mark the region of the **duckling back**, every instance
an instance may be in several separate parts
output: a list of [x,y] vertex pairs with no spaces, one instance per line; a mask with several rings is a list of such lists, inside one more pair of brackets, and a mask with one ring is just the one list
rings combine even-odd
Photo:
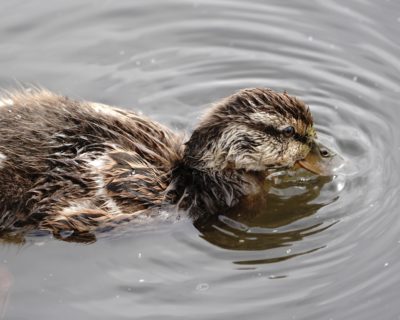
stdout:
[[42,90],[10,94],[0,100],[0,230],[7,230],[30,225],[55,232],[68,229],[84,232],[89,231],[108,221],[129,219],[141,213],[146,214],[145,209],[162,204],[164,198],[164,192],[170,181],[170,172],[175,163],[182,158],[182,148],[181,137],[159,124],[134,113],[101,104],[77,101]]

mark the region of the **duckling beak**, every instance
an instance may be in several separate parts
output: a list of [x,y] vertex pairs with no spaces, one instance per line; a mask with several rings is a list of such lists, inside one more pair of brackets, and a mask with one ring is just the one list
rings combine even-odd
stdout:
[[316,141],[314,141],[312,148],[308,154],[305,159],[298,161],[298,164],[302,167],[311,172],[323,176],[332,176],[338,168],[342,166],[343,162],[342,158],[334,152]]

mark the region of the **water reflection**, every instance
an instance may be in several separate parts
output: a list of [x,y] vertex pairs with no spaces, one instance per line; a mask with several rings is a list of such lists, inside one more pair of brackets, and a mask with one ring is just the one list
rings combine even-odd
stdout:
[[[201,237],[210,243],[225,249],[236,250],[265,250],[288,246],[308,236],[323,231],[334,223],[326,225],[321,221],[308,220],[304,219],[313,215],[323,207],[337,200],[339,195],[332,193],[330,199],[318,199],[324,186],[333,181],[334,177],[315,176],[302,170],[288,172],[275,172],[268,177],[265,184],[266,193],[250,200],[233,209],[226,215],[221,215],[206,224],[196,226],[201,233]],[[299,255],[295,254],[271,259],[272,262]]]

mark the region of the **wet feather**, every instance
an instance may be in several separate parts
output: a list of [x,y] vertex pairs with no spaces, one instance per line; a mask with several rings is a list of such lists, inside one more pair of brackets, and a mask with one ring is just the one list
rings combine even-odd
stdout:
[[153,215],[165,205],[173,205],[179,210],[185,210],[194,220],[205,219],[236,205],[241,198],[260,191],[259,182],[270,166],[291,166],[310,150],[303,142],[285,139],[281,134],[282,126],[289,125],[294,126],[298,135],[307,136],[312,126],[312,118],[307,106],[296,98],[267,89],[245,89],[215,104],[203,118],[185,144],[183,135],[175,133],[164,126],[136,113],[96,103],[77,101],[39,89],[22,92],[8,93],[0,101],[0,231],[30,228],[49,230],[57,235],[68,229],[78,233],[89,233],[100,228],[145,216]]

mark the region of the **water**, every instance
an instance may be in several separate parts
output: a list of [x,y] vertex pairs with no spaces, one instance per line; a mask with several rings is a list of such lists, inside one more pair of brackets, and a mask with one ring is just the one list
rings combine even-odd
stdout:
[[[269,211],[253,208],[244,209],[229,217],[222,217],[206,228],[197,228],[189,221],[136,228],[123,235],[108,235],[89,245],[69,243],[46,237],[28,237],[25,244],[1,244],[0,249],[0,318],[11,319],[266,319],[400,319],[398,299],[400,281],[399,164],[400,142],[399,125],[400,70],[398,34],[400,27],[400,2],[393,0],[339,0],[259,1],[107,1],[18,1],[0,3],[0,86],[8,88],[34,83],[73,97],[117,105],[138,110],[176,129],[190,131],[208,104],[243,87],[263,86],[297,95],[311,106],[321,139],[343,155],[347,162],[346,169],[330,182],[318,179],[296,183],[287,180],[271,188]],[[281,178],[270,178],[272,184]]]

